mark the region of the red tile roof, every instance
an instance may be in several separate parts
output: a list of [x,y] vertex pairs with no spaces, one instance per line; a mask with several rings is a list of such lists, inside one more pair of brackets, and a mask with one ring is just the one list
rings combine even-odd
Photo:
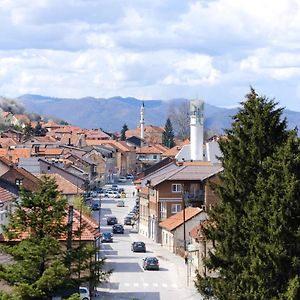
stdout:
[[[83,228],[81,235],[81,238],[78,233],[80,226],[80,212],[78,212],[75,208],[73,211],[73,219],[72,230],[73,234],[72,239],[74,241],[78,241],[81,239],[81,241],[93,241],[100,236],[98,224],[92,219],[90,217],[86,216],[83,213],[81,216],[81,224]],[[12,240],[15,241],[20,241],[27,238],[29,236],[29,232],[22,232],[19,237],[19,238]],[[58,239],[58,240],[62,241],[66,241],[67,239],[67,231],[66,233],[61,235]],[[8,242],[9,240],[2,234],[0,234],[0,242]],[[64,223],[67,224],[68,222],[68,216],[66,215],[64,219]]]
[[[159,226],[169,231],[171,231],[175,229],[184,223],[183,220],[183,211],[180,212],[174,215],[159,223]],[[203,212],[203,210],[197,207],[189,207],[185,209],[185,221],[187,221],[192,218],[199,214],[199,213]]]
[[17,198],[16,197],[16,196],[7,190],[1,187],[0,188],[0,202],[4,203],[7,202],[11,201]]
[[0,156],[2,156],[14,163],[16,163],[18,162],[20,158],[29,158],[31,155],[31,148],[24,148],[8,149],[0,148]]

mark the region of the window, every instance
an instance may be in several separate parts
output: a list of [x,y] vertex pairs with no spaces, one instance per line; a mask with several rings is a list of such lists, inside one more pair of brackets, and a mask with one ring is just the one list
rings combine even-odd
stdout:
[[167,216],[167,207],[166,203],[162,203],[164,202],[160,203],[160,219],[165,219]]
[[23,183],[23,179],[16,179],[15,182],[16,185],[21,186]]
[[181,184],[172,184],[172,191],[173,193],[177,193],[181,192]]
[[153,159],[157,159],[157,155],[153,155]]
[[171,212],[173,213],[177,213],[181,211],[181,204],[172,204],[171,208]]

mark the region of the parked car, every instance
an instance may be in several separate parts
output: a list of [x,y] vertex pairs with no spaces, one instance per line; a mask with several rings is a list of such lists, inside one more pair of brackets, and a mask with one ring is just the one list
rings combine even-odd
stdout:
[[121,192],[120,195],[121,198],[126,198],[126,193],[125,192]]
[[132,216],[126,216],[124,219],[124,225],[132,225]]
[[125,202],[122,200],[118,200],[117,203],[117,207],[124,207],[125,206]]
[[91,207],[91,208],[93,211],[96,210],[100,210],[100,202],[92,202]]
[[113,236],[111,232],[104,232],[103,234],[102,232],[102,236],[101,241],[103,243],[112,243],[113,241]]
[[113,233],[120,234],[124,234],[124,229],[123,225],[119,224],[115,224],[114,226],[113,224]]
[[120,176],[118,180],[118,181],[123,183],[127,181],[126,177],[122,176]]
[[90,300],[90,296],[89,289],[85,287],[79,287],[79,291],[80,297],[81,300]]
[[131,246],[131,251],[136,252],[146,252],[146,247],[144,242],[133,242]]
[[111,189],[114,191],[118,191],[118,185],[117,184],[113,184]]
[[159,270],[159,262],[157,258],[155,257],[147,257],[143,259],[143,269],[146,270]]
[[107,225],[114,225],[118,223],[118,221],[116,217],[114,216],[108,216],[107,219]]
[[120,198],[120,193],[119,195],[118,191],[117,191],[109,190],[111,191],[107,191],[106,195],[105,193],[106,197],[113,198]]
[[124,192],[124,188],[118,188],[118,192],[120,193]]
[[127,174],[126,179],[133,180],[134,178],[135,177],[131,174]]

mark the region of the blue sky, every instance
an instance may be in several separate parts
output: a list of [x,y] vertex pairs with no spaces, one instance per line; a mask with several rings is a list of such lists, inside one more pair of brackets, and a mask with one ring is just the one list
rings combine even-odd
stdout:
[[0,96],[14,97],[28,93],[59,97],[75,98],[89,96],[100,97],[131,96],[143,99],[200,98],[211,104],[219,106],[234,106],[243,100],[251,85],[260,93],[276,100],[280,105],[300,112],[300,1],[286,0],[267,1],[261,0],[244,1],[240,0],[215,0],[210,1],[192,0],[43,0],[36,1],[20,0],[0,0]]

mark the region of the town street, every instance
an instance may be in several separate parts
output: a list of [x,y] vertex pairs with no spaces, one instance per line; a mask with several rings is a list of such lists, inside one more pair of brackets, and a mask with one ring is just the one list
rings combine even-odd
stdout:
[[[174,299],[178,300],[191,299],[202,299],[194,287],[192,281],[187,285],[187,273],[186,266],[183,259],[174,255],[159,245],[141,236],[130,226],[125,226],[125,234],[114,234],[114,239],[113,243],[106,243],[101,245],[101,255],[107,258],[106,269],[113,269],[113,273],[110,282],[97,289],[101,292],[101,299],[144,299],[155,300]],[[132,184],[122,185],[118,185],[124,187],[127,197],[125,200],[125,207],[116,207],[117,199],[105,198],[101,200],[101,232],[112,231],[112,226],[106,226],[106,216],[113,215],[117,217],[119,223],[123,224],[124,216],[131,210],[135,203],[134,188]],[[144,271],[142,267],[142,259],[147,256],[155,256],[159,259],[160,267],[160,271]],[[135,253],[131,252],[131,243],[134,241],[144,241],[146,244],[147,253]],[[98,220],[99,212],[95,210],[94,217]]]

